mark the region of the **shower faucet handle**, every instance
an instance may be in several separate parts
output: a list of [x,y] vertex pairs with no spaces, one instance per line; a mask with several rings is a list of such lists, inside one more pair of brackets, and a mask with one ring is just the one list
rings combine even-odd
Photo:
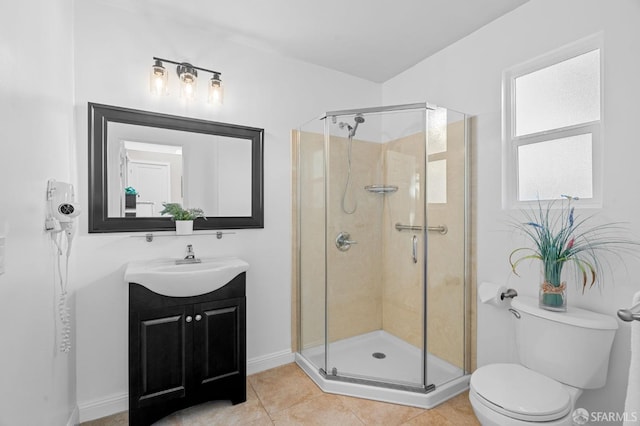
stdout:
[[335,240],[336,247],[341,251],[348,251],[352,244],[357,244],[357,241],[350,240],[350,234],[346,232],[340,232],[337,236]]

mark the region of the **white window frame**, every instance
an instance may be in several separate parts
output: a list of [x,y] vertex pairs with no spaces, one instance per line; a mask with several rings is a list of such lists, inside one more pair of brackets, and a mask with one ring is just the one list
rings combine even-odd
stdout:
[[[593,198],[580,200],[580,207],[589,208],[601,208],[603,196],[602,192],[603,164],[604,102],[604,54],[602,33],[600,33],[558,49],[554,51],[513,67],[503,72],[502,85],[502,148],[503,152],[502,193],[503,208],[526,208],[536,205],[538,201],[520,201],[518,194],[518,147],[526,145],[583,134],[592,134],[592,178]],[[600,60],[600,120],[519,136],[515,136],[515,80],[519,77],[553,65],[595,50],[599,50]]]

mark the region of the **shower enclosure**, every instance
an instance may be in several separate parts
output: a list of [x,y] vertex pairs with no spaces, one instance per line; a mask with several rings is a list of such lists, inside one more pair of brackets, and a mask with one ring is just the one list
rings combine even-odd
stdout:
[[467,117],[461,113],[424,104],[394,106],[329,112],[294,131],[296,210],[297,249],[294,254],[297,273],[297,362],[324,391],[428,408],[432,407],[466,389],[468,385],[470,328],[468,298],[468,172]]

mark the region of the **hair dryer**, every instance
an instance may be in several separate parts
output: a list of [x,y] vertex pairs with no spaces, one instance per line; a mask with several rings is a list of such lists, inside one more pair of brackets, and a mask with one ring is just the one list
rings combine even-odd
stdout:
[[73,185],[65,182],[59,182],[54,179],[49,179],[47,187],[47,198],[49,209],[48,215],[45,226],[48,231],[57,232],[64,231],[67,238],[67,255],[70,253],[71,245],[74,235],[74,228],[73,226],[74,220],[81,212],[79,205],[75,201],[75,197]]
[[51,216],[62,223],[65,222],[72,222],[74,218],[80,214],[80,210],[79,206],[75,201],[75,197],[73,185],[65,182],[58,182],[51,178],[48,183],[47,198],[49,202]]
[[[60,351],[69,353],[71,346],[71,336],[70,313],[66,303],[69,263],[69,259],[74,232],[74,220],[80,213],[80,208],[75,202],[75,197],[73,185],[51,179],[47,185],[47,197],[48,211],[44,229],[51,232],[52,239],[57,248],[57,267],[60,283],[60,293],[58,303],[58,312],[61,326],[60,335]],[[66,264],[64,276],[60,260],[63,255],[61,234],[66,236]]]

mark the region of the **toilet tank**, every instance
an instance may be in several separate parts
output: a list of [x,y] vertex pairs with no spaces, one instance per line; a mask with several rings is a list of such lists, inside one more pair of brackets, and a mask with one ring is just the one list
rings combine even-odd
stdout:
[[520,363],[529,368],[568,385],[583,389],[595,389],[605,385],[608,371],[609,358],[613,340],[618,326],[617,322],[613,317],[569,306],[566,312],[554,312],[539,308],[537,299],[517,296],[512,302],[512,308],[520,314],[520,318],[515,317],[515,338]]

